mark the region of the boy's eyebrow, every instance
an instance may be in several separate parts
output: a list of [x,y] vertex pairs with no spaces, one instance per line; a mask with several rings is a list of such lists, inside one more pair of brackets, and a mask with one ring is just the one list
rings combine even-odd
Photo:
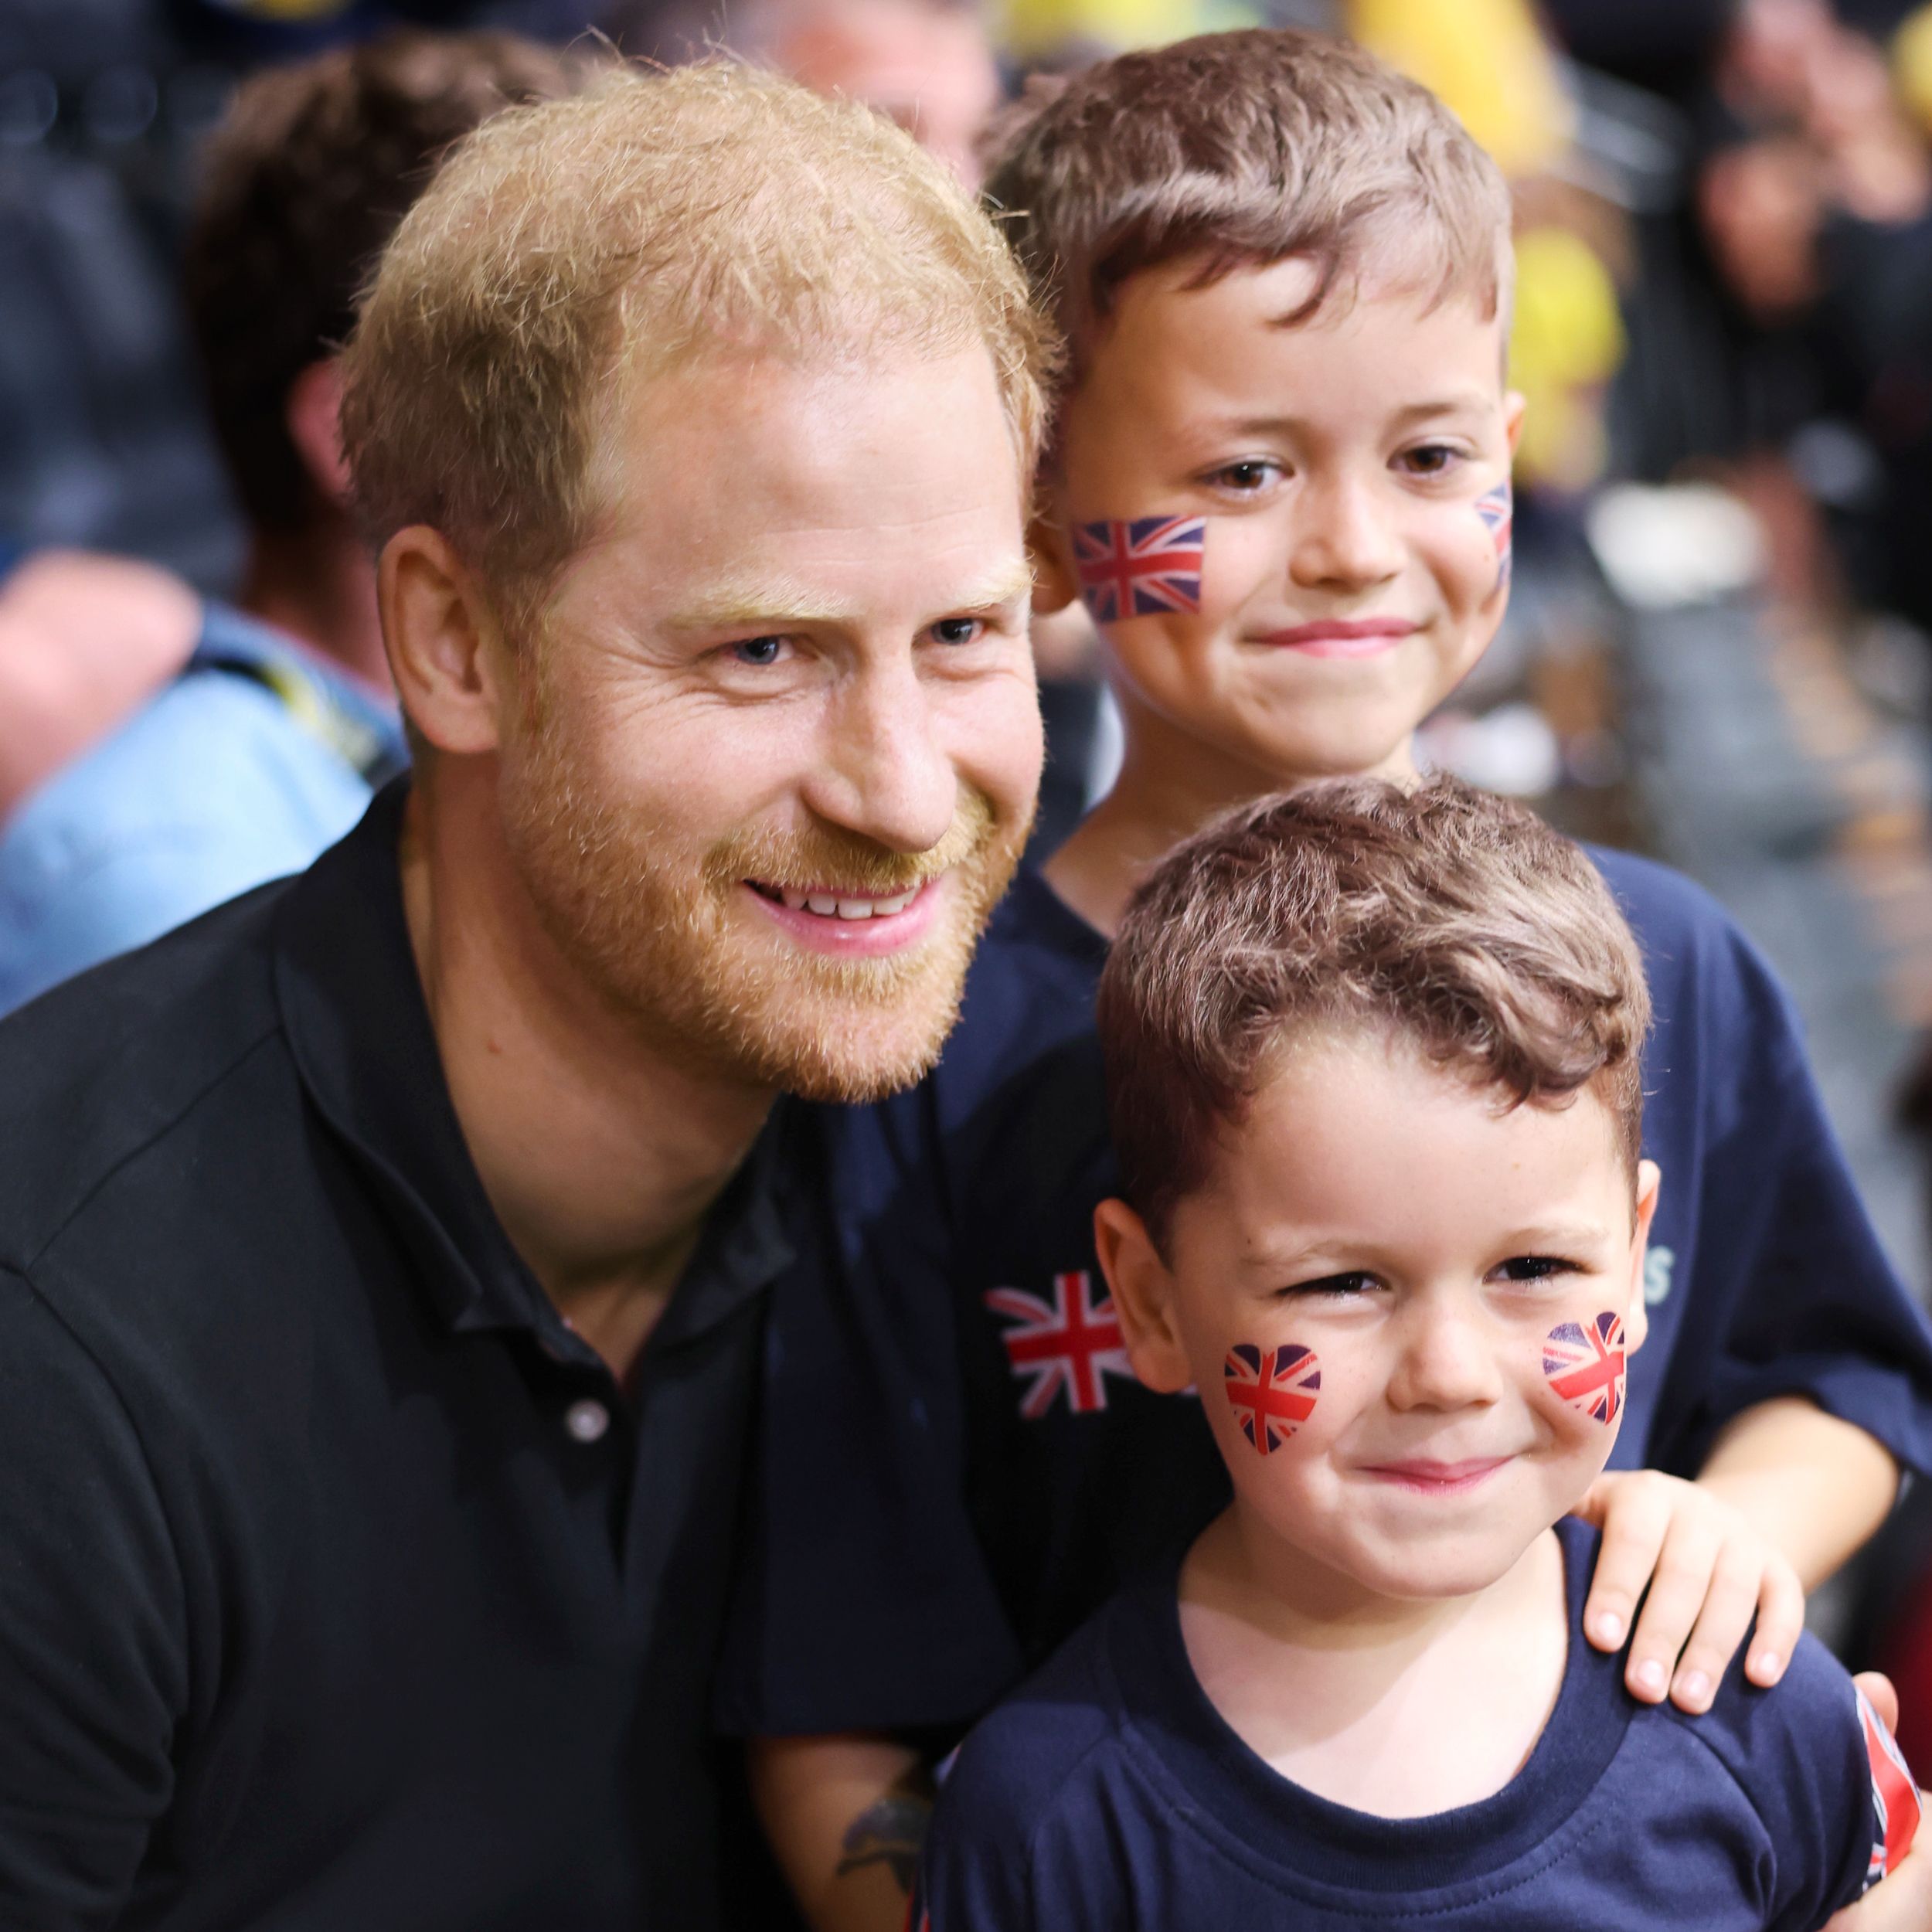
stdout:
[[[1497,398],[1479,389],[1470,389],[1406,404],[1394,411],[1389,420],[1399,426],[1450,415],[1481,413],[1498,407]],[[1219,426],[1220,433],[1259,436],[1299,431],[1308,427],[1307,418],[1291,414],[1270,414],[1226,417]]]

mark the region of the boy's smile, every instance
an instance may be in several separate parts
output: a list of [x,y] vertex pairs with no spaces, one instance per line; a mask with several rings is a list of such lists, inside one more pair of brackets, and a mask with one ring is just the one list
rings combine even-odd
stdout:
[[1476,505],[1506,479],[1521,401],[1502,389],[1503,323],[1461,294],[1437,302],[1389,272],[1368,274],[1357,293],[1338,288],[1308,321],[1287,321],[1314,294],[1316,270],[1295,258],[1192,287],[1199,261],[1172,262],[1131,277],[1063,410],[1060,461],[1051,491],[1058,549],[1057,589],[1070,596],[1076,580],[1070,532],[1078,526],[1166,515],[1207,519],[1199,608],[1133,617],[1106,627],[1131,742],[1158,736],[1164,764],[1191,753],[1206,783],[1232,797],[1325,773],[1407,770],[1412,730],[1461,679],[1489,641],[1505,602],[1498,536]]
[[[1243,1547],[1281,1601],[1306,1604],[1468,1596],[1505,1576],[1541,1532],[1578,1502],[1613,1447],[1623,1349],[1641,1340],[1643,1237],[1655,1199],[1655,1168],[1645,1164],[1636,1199],[1608,1112],[1587,1089],[1564,1107],[1531,1104],[1502,1111],[1498,1096],[1376,1032],[1299,1036],[1281,1054],[1240,1125],[1226,1128],[1209,1185],[1174,1208],[1165,1263],[1145,1250],[1125,1284],[1112,1268],[1137,1370],[1157,1387],[1197,1386],[1235,1483]],[[1257,1436],[1257,1416],[1275,1417],[1274,1430]],[[1604,1349],[1587,1342],[1601,1319]]]

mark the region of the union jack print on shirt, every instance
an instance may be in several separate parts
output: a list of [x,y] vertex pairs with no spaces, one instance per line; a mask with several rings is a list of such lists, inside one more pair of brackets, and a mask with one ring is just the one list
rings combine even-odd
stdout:
[[1606,1425],[1615,1421],[1624,1401],[1626,1362],[1624,1328],[1620,1316],[1604,1311],[1587,1325],[1566,1322],[1551,1331],[1543,1343],[1543,1370],[1553,1390],[1574,1409]]
[[1075,559],[1083,600],[1097,623],[1113,623],[1126,617],[1166,612],[1194,612],[1200,610],[1206,519],[1177,517],[1152,517],[1128,520],[1080,524],[1073,531]]
[[1873,1814],[1876,1830],[1865,1879],[1867,1889],[1893,1869],[1911,1846],[1920,1821],[1920,1808],[1917,1784],[1893,1737],[1862,1692],[1853,1687],[1871,1770]]
[[1110,1297],[1093,1301],[1091,1277],[1084,1270],[1056,1275],[1052,1302],[1013,1287],[995,1288],[984,1297],[988,1309],[1015,1322],[1002,1336],[1015,1377],[1029,1385],[1021,1411],[1030,1420],[1043,1417],[1063,1389],[1072,1413],[1082,1415],[1107,1407],[1105,1374],[1132,1375]]
[[1268,1351],[1250,1343],[1231,1347],[1224,1361],[1224,1386],[1244,1437],[1264,1457],[1283,1446],[1313,1410],[1320,1386],[1318,1358],[1312,1351],[1299,1345],[1285,1344]]
[[1475,508],[1495,543],[1499,566],[1498,586],[1509,582],[1512,570],[1513,497],[1512,485],[1507,478],[1478,499]]

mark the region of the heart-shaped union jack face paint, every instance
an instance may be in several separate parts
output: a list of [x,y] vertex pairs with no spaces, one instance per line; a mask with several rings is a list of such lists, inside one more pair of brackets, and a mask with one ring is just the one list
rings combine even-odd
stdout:
[[1553,1390],[1573,1409],[1607,1426],[1616,1421],[1624,1402],[1626,1375],[1624,1330],[1621,1318],[1614,1311],[1603,1311],[1587,1324],[1565,1323],[1550,1331],[1543,1344],[1543,1371]]
[[1074,556],[1083,600],[1096,623],[1108,624],[1151,614],[1198,612],[1201,608],[1206,519],[1168,516],[1080,524],[1073,530]]
[[1267,1350],[1253,1344],[1237,1344],[1230,1349],[1224,1361],[1224,1386],[1244,1438],[1264,1457],[1283,1446],[1313,1411],[1321,1385],[1318,1357],[1311,1349],[1290,1343]]

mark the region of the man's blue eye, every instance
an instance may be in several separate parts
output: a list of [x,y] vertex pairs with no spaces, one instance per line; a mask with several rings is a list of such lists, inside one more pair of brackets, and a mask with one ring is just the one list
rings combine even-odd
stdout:
[[775,662],[784,641],[776,635],[743,641],[733,647],[735,655],[743,662],[756,666],[767,666]]
[[940,621],[932,628],[937,641],[947,645],[958,645],[972,641],[978,632],[979,623],[976,619],[962,617]]

